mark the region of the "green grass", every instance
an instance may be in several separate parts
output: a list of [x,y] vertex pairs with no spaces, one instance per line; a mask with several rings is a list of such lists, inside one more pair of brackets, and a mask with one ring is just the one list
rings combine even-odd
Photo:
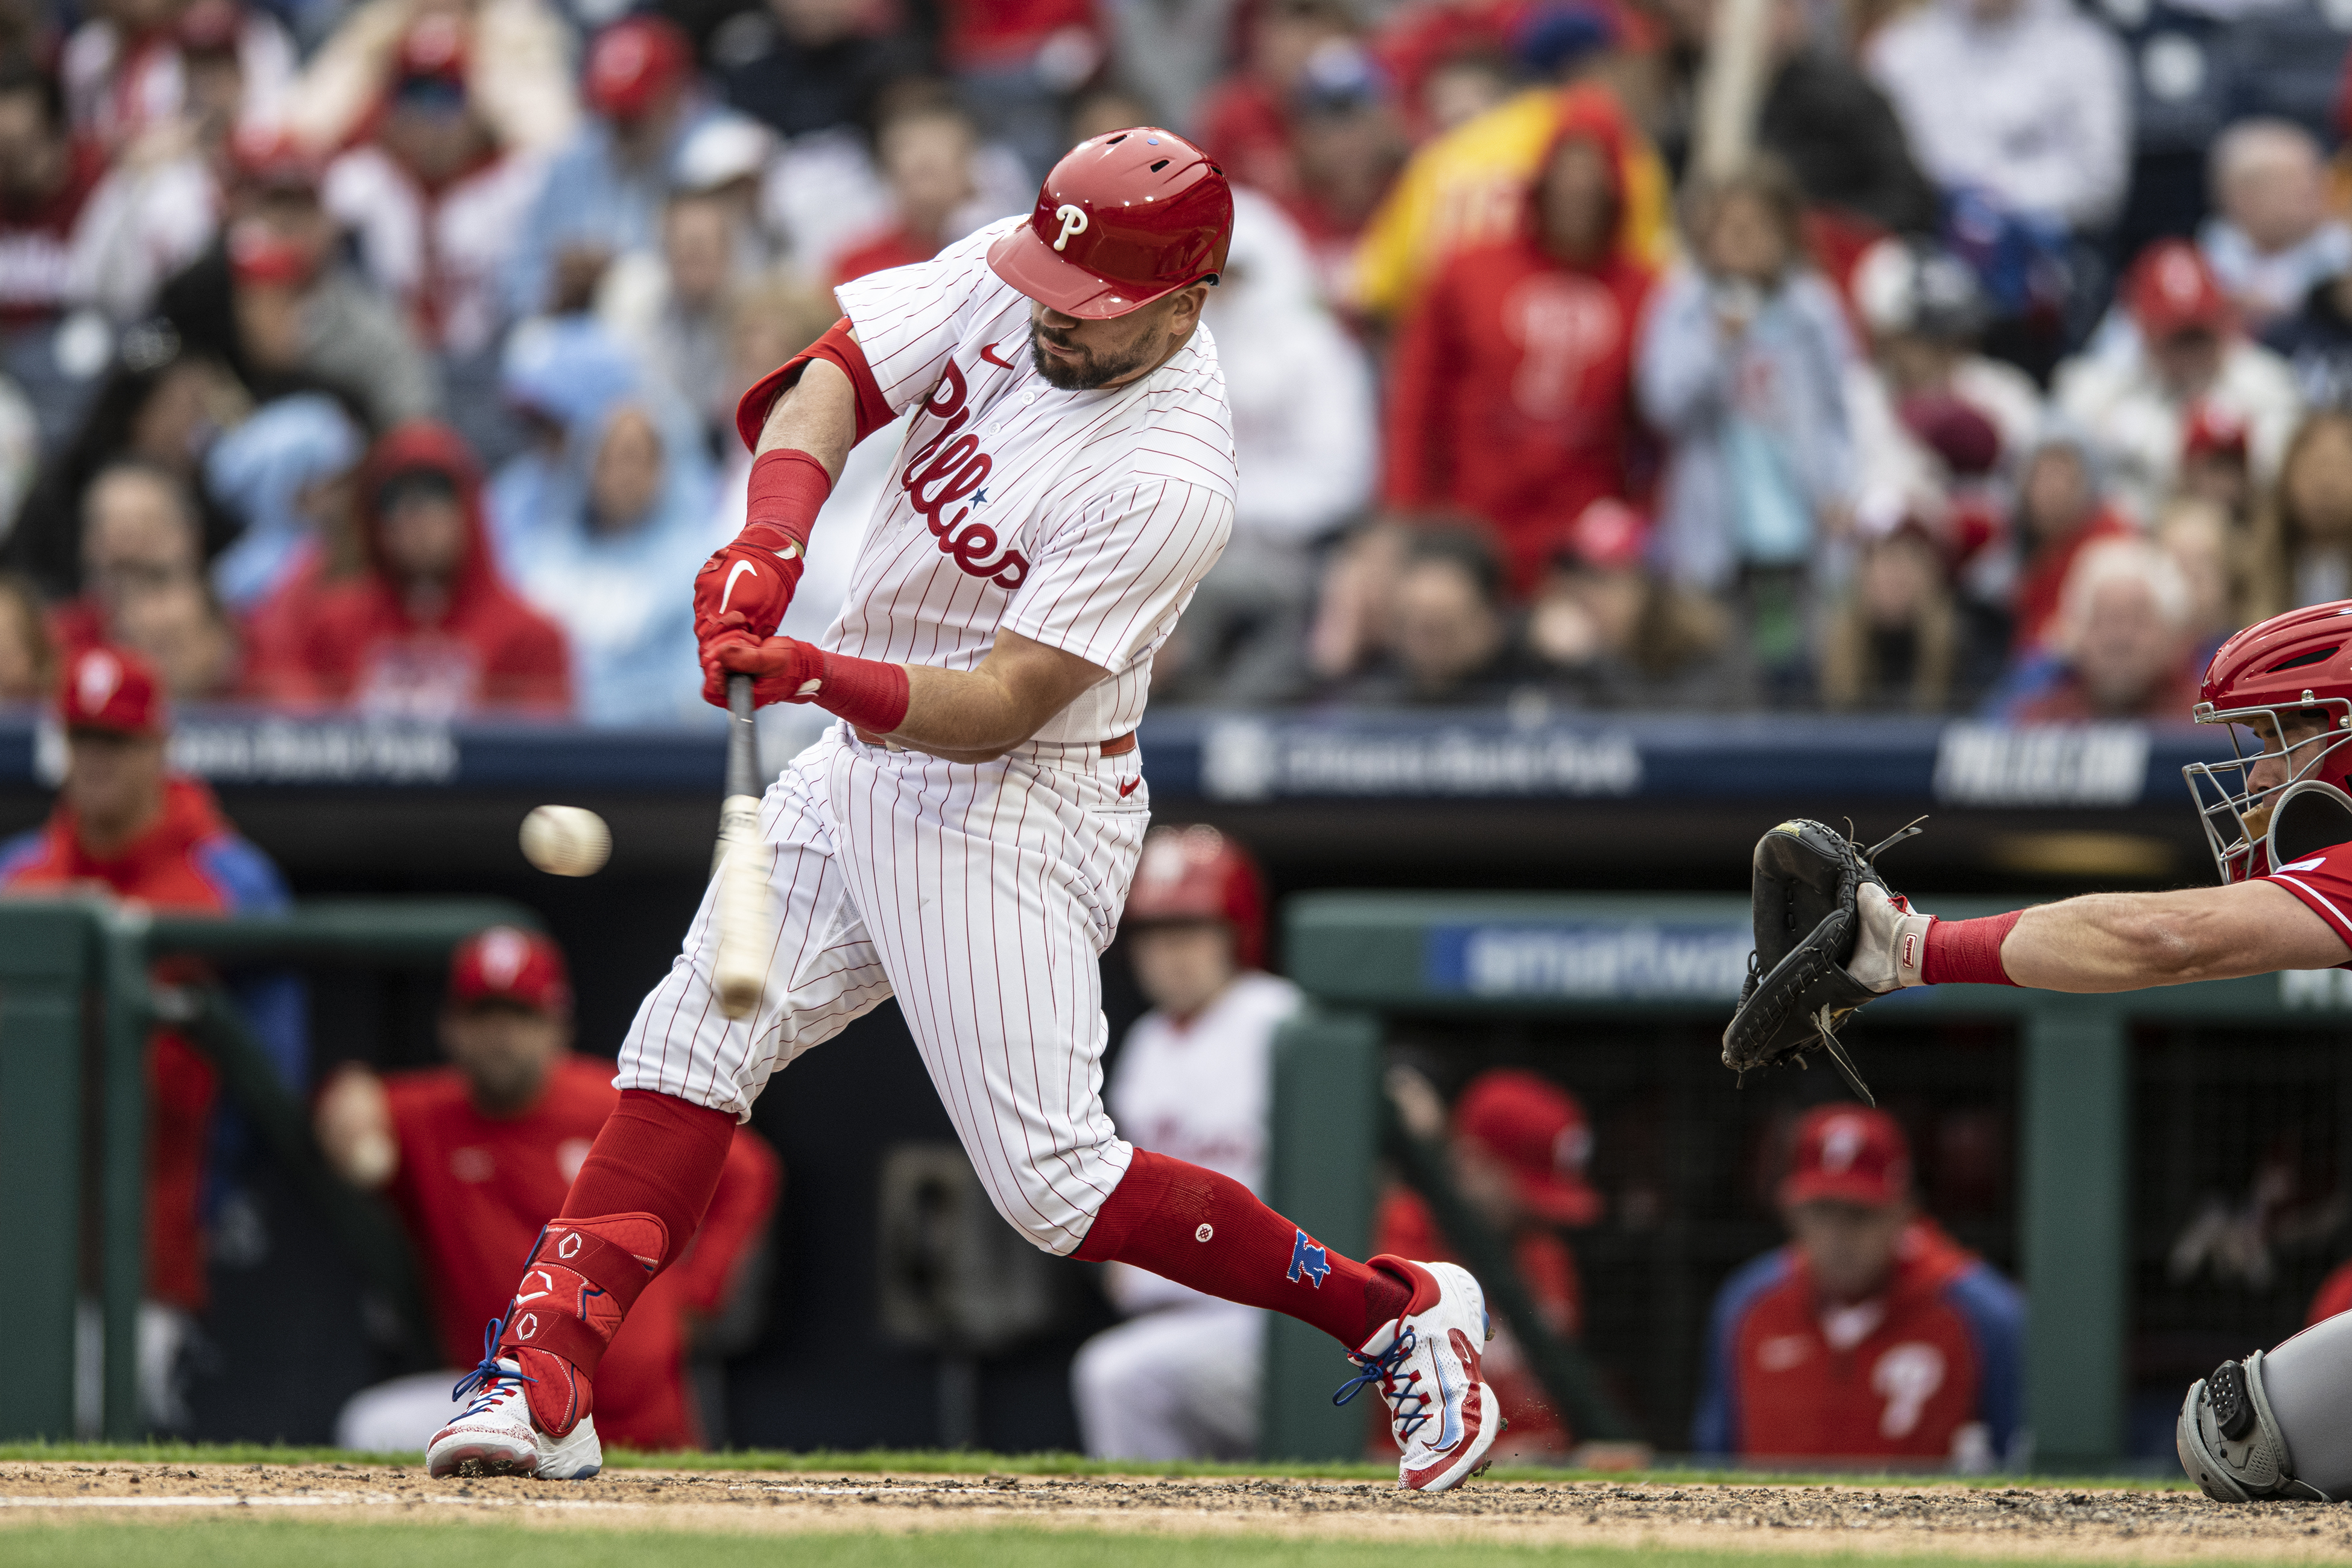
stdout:
[[[976,1451],[919,1450],[808,1451],[743,1450],[716,1453],[646,1453],[607,1447],[604,1458],[611,1469],[654,1468],[718,1471],[756,1470],[805,1473],[1003,1474],[1043,1476],[1145,1475],[1176,1477],[1275,1476],[1323,1479],[1393,1480],[1394,1467],[1363,1463],[1150,1463],[1097,1460],[1066,1453],[1004,1455]],[[1932,1474],[1882,1474],[1666,1468],[1628,1472],[1510,1467],[1494,1471],[1494,1479],[1516,1481],[1640,1481],[1678,1485],[1736,1484],[1929,1485],[1981,1488],[2189,1489],[2190,1483],[2181,1477],[2029,1475],[1962,1478]],[[244,1465],[422,1464],[422,1453],[365,1454],[331,1448],[250,1444],[120,1443],[0,1443],[0,1462],[33,1460],[90,1463],[163,1463]]]
[[[173,1525],[34,1526],[0,1531],[0,1556],[13,1568],[313,1568],[325,1562],[341,1568],[508,1568],[544,1561],[568,1568],[652,1568],[689,1562],[698,1568],[1359,1568],[1376,1549],[1361,1539],[1324,1542],[1243,1535],[1186,1538],[1148,1534],[1001,1529],[919,1532],[772,1535],[535,1531],[501,1525],[355,1525],[209,1520]],[[1768,1558],[1886,1568],[1969,1562],[1966,1553],[1901,1556],[1807,1551],[1799,1543],[1721,1552],[1639,1548],[1414,1542],[1409,1557],[1413,1568],[1729,1568]],[[2063,1552],[2043,1557],[2002,1557],[2004,1565],[2066,1563]]]

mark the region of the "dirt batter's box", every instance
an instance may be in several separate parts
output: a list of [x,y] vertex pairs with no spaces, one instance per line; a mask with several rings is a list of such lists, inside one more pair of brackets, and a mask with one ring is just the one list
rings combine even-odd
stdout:
[[[1891,1108],[1925,1107],[1937,1124],[1987,1128],[1997,1191],[1961,1238],[2020,1274],[2032,1300],[2026,1400],[2035,1469],[2096,1472],[2137,1448],[2168,1451],[2179,1388],[2205,1366],[2291,1334],[2318,1276],[2347,1243],[2332,1183],[2352,1180],[2352,974],[2318,971],[2094,997],[1970,984],[1906,991],[1870,1008],[1852,1034],[1864,1075]],[[1758,1173],[1767,1128],[1792,1104],[1847,1095],[1830,1069],[1734,1079],[1716,1059],[1752,944],[1744,899],[1665,896],[1318,894],[1286,907],[1285,965],[1313,1002],[1277,1043],[1270,1202],[1283,1210],[1345,1217],[1324,1232],[1340,1248],[1369,1244],[1386,1116],[1380,1075],[1391,1056],[1455,1067],[1525,1065],[1557,1076],[1594,1110],[1597,1172],[1617,1212],[1574,1239],[1587,1280],[1587,1346],[1604,1396],[1661,1448],[1683,1447],[1708,1297],[1729,1268],[1779,1239]],[[1270,1330],[1263,1446],[1267,1458],[1339,1458],[1362,1452],[1361,1422],[1309,1396],[1323,1363],[1313,1337],[1278,1321]],[[2200,1216],[2226,1222],[2262,1182],[2301,1185],[2294,1217],[2245,1279],[2180,1251]],[[2134,1376],[2164,1394],[2162,1442],[2135,1441]],[[1930,897],[1925,904],[1959,919],[2013,904]],[[1931,1205],[1937,1149],[1921,1150]]]

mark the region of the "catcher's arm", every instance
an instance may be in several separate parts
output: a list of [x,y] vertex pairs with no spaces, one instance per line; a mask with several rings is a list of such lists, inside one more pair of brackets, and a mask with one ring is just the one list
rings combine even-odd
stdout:
[[1982,921],[1937,921],[1927,929],[1920,984],[1953,979],[1988,979],[2060,992],[2106,993],[2340,964],[2352,957],[2352,948],[2316,913],[2282,887],[2261,881],[2157,893],[2094,894],[2026,910],[2016,915],[1997,952],[2002,975],[1948,973],[1944,958]]

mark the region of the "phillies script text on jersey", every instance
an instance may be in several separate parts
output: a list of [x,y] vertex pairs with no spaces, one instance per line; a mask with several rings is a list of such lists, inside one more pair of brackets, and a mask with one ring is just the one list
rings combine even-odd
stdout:
[[965,505],[943,521],[942,510],[981,492],[993,466],[992,457],[979,449],[978,436],[961,431],[970,418],[968,383],[952,359],[946,363],[940,381],[923,405],[924,415],[945,421],[930,441],[915,452],[903,469],[900,481],[915,511],[925,519],[940,549],[965,573],[992,580],[1007,590],[1018,589],[1028,574],[1029,562],[1018,550],[1008,549],[991,562],[1000,543],[996,531],[982,522],[963,523],[972,509]]

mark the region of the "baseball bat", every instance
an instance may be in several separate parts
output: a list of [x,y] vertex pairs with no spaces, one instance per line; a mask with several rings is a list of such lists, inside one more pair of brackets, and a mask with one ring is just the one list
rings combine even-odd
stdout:
[[726,790],[720,816],[716,914],[719,938],[714,979],[722,1012],[732,1020],[755,1013],[762,998],[767,964],[767,903],[765,881],[759,866],[757,820],[761,791],[751,676],[730,673],[727,683],[730,713]]

